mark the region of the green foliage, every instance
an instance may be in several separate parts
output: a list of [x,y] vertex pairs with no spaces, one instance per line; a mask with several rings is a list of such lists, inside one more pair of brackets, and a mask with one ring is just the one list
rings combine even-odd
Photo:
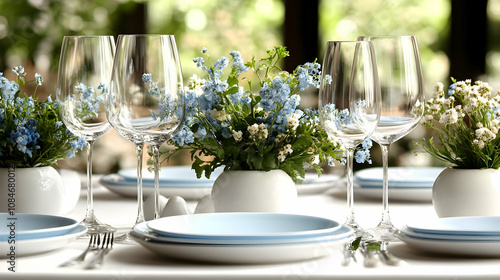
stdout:
[[[18,72],[16,81],[9,81],[0,74],[0,167],[6,167],[13,166],[21,168],[26,167],[49,166],[64,158],[74,156],[74,152],[83,147],[84,141],[70,132],[62,122],[59,114],[57,101],[47,100],[42,102],[36,97],[29,96],[21,90],[26,83],[35,82],[35,80],[26,82],[24,78],[24,70]],[[42,82],[37,80],[37,88]],[[14,69],[22,69],[21,66]]]

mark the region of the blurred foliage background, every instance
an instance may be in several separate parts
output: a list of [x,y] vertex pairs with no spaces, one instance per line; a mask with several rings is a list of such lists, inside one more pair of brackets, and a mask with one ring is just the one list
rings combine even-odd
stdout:
[[[139,33],[175,34],[185,79],[195,73],[199,74],[191,58],[198,56],[202,47],[207,47],[213,57],[227,56],[230,50],[240,50],[244,59],[249,60],[253,55],[260,56],[269,48],[278,44],[289,46],[292,57],[297,54],[292,50],[302,50],[298,55],[298,63],[304,63],[306,58],[317,57],[321,63],[326,40],[355,40],[358,35],[386,35],[391,34],[416,35],[418,39],[426,86],[426,95],[430,96],[436,81],[447,82],[455,67],[453,63],[457,58],[453,51],[469,44],[476,47],[487,41],[486,49],[478,49],[477,54],[483,57],[485,68],[475,72],[471,69],[469,78],[486,80],[498,88],[497,78],[500,74],[500,46],[494,38],[499,38],[500,12],[500,0],[481,0],[471,4],[478,7],[474,13],[467,9],[468,0],[336,0],[104,0],[1,0],[0,5],[0,71],[9,77],[12,66],[24,65],[29,75],[33,76],[36,71],[44,76],[44,85],[39,93],[41,99],[55,92],[56,78],[61,42],[64,35],[111,35]],[[111,131],[97,142],[94,167],[96,172],[107,173],[122,168],[135,166],[134,146]],[[420,127],[391,148],[391,165],[436,165],[425,155],[414,156],[411,141],[425,136],[426,130]],[[488,24],[480,33],[453,28],[453,20],[471,25],[482,15]],[[66,161],[61,164],[78,170],[85,166],[85,156]],[[312,91],[304,99],[308,106],[314,106],[316,92]],[[466,12],[464,16],[453,16],[454,6]],[[376,165],[380,165],[378,150],[374,148],[372,153]],[[312,7],[312,13],[303,7]],[[186,163],[183,159],[178,159],[180,164]],[[468,56],[458,57],[467,61]]]

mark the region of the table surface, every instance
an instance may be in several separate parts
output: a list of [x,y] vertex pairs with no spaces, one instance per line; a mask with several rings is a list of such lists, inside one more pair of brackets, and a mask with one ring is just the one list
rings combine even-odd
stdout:
[[[17,271],[13,273],[7,270],[6,259],[0,259],[0,279],[168,279],[287,279],[433,279],[500,279],[500,259],[492,258],[471,258],[443,256],[421,253],[400,242],[390,244],[389,251],[404,260],[405,264],[398,266],[386,266],[382,264],[374,268],[365,268],[361,262],[345,267],[341,265],[342,255],[339,250],[324,258],[284,264],[241,265],[229,265],[185,262],[158,256],[139,245],[115,244],[114,249],[106,256],[104,265],[100,269],[86,270],[81,267],[58,267],[62,262],[78,255],[86,248],[88,240],[78,239],[65,248],[43,254],[17,258]],[[135,199],[123,197],[111,192],[102,186],[96,184],[94,205],[96,214],[101,221],[120,228],[129,228],[133,225],[137,211]],[[344,222],[347,210],[344,191],[337,187],[322,194],[300,195],[297,207],[299,213],[324,217]],[[392,221],[398,228],[410,221],[436,217],[431,202],[403,202],[391,201],[390,208]],[[381,210],[381,200],[357,197],[355,203],[356,218],[362,227],[367,228],[374,227],[379,222]],[[82,188],[80,200],[74,210],[65,216],[82,220],[85,210],[85,192]],[[188,202],[191,211],[195,208],[196,202]]]

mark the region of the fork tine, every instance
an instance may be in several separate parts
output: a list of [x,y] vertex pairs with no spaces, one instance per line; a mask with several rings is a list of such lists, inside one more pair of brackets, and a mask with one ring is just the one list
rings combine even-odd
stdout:
[[88,245],[86,249],[78,256],[60,265],[62,267],[75,265],[83,262],[86,256],[90,251],[95,250],[100,242],[100,238],[98,234],[90,234],[90,237]]

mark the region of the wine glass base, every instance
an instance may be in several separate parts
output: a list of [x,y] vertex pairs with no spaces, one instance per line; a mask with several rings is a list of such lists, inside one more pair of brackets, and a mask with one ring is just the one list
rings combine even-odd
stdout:
[[126,244],[133,245],[138,244],[131,236],[131,231],[129,231],[127,232],[122,234],[118,236],[114,239],[114,243],[121,244]]
[[354,233],[356,238],[360,237],[363,239],[368,239],[372,238],[372,235],[368,232],[362,228],[355,222],[348,222],[344,223],[344,225],[352,229]]
[[370,228],[367,232],[372,236],[372,241],[391,242],[396,242],[401,240],[397,237],[397,234],[401,231],[395,227],[391,224],[390,225],[384,224],[385,225],[380,225],[375,228],[371,229]]
[[80,223],[80,224],[85,225],[87,228],[87,235],[94,233],[104,233],[115,232],[118,230],[117,229],[109,225],[101,223],[95,220],[96,221],[87,221],[85,220]]

